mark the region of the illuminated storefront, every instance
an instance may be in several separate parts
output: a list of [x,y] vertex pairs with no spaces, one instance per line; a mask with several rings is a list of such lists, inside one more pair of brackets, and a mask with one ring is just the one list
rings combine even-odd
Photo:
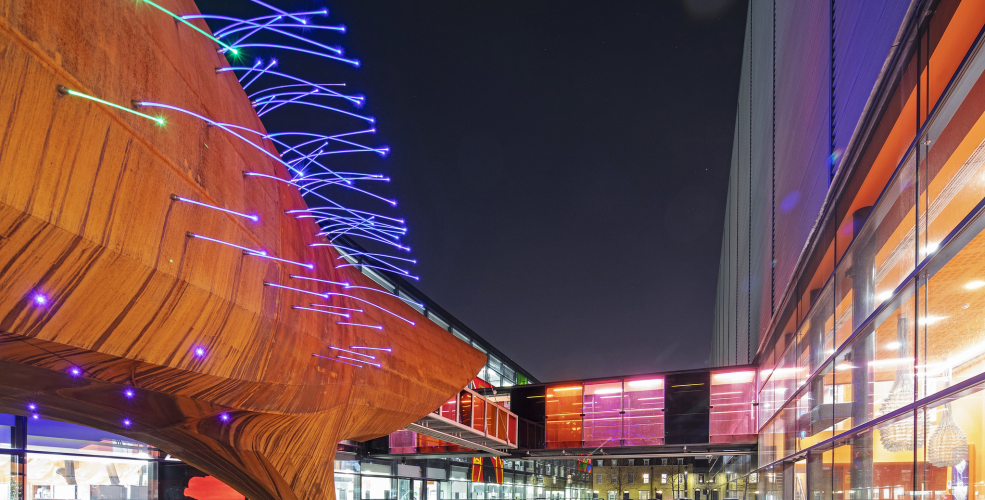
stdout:
[[[883,74],[842,164],[805,247],[788,282],[776,283],[772,316],[762,331],[758,352],[757,404],[759,499],[919,499],[964,500],[985,498],[985,423],[985,228],[985,5],[970,0],[944,0],[937,2],[914,2]],[[722,315],[725,326],[734,325],[734,318]],[[731,346],[729,338],[720,337],[723,346]],[[748,311],[760,307],[752,299]]]

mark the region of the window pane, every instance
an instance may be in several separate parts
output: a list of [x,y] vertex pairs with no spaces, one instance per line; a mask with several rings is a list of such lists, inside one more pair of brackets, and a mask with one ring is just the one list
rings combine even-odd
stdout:
[[27,449],[31,450],[120,456],[150,458],[151,447],[126,437],[88,427],[44,419],[31,419],[28,425],[28,434]]
[[755,442],[757,437],[753,419],[754,415],[753,403],[755,387],[755,372],[750,369],[740,371],[720,371],[712,372],[710,394],[710,442],[715,443],[740,442]]
[[[846,430],[862,424],[877,416],[890,413],[914,401],[914,383],[913,374],[914,302],[911,289],[907,288],[907,292],[893,303],[898,307],[887,309],[847,348],[840,353],[835,360],[834,375],[836,400],[845,400],[849,406],[836,406],[839,410],[834,417],[838,431]],[[875,431],[890,450],[908,446],[908,434],[912,434],[913,420],[889,426],[882,426]]]
[[622,434],[622,380],[615,381],[589,382],[584,384],[583,411],[584,415],[584,446],[589,447],[601,446],[606,443],[617,446],[621,444]]
[[58,499],[76,499],[85,500],[92,499],[143,500],[156,497],[156,484],[150,478],[157,478],[157,463],[139,460],[71,457],[51,455],[27,454],[27,489],[25,497],[31,499],[53,498]]
[[970,242],[938,270],[934,271],[918,295],[921,299],[918,326],[920,330],[919,359],[923,371],[919,387],[921,396],[929,395],[949,385],[969,378],[985,371],[985,304],[982,300],[985,296],[985,231],[973,237]]
[[913,232],[915,219],[914,212],[916,193],[914,156],[911,152],[870,213],[865,220],[866,208],[856,212],[857,222],[864,219],[864,227],[848,227],[857,233],[836,271],[835,296],[838,314],[836,344],[840,344],[868,318],[878,305],[892,297],[892,293],[914,269],[915,255]]
[[660,445],[664,443],[664,379],[660,377],[648,377],[639,379],[632,379],[625,382],[623,402],[625,412],[623,416],[623,432],[624,446]]
[[546,419],[546,439],[548,448],[570,448],[581,447],[582,441],[582,389],[582,385],[556,385],[558,386],[547,386],[545,411]]

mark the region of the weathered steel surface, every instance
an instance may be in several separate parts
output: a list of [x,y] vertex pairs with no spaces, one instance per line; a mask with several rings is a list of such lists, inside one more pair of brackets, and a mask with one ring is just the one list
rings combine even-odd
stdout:
[[[330,291],[316,283],[289,278],[292,273],[376,288],[376,284],[353,268],[335,269],[338,255],[325,247],[311,249],[318,227],[283,213],[306,205],[295,189],[285,183],[242,176],[245,169],[288,178],[285,168],[224,132],[178,113],[166,113],[167,126],[92,102],[55,92],[58,84],[119,104],[146,99],[180,106],[220,121],[263,129],[233,73],[216,74],[215,67],[227,64],[208,39],[142,3],[131,0],[54,1],[50,0],[0,0],[0,411],[24,414],[27,401],[35,401],[45,416],[108,430],[152,444],[220,478],[251,499],[333,499],[333,458],[338,440],[372,438],[399,429],[433,410],[467,384],[484,362],[484,356],[422,317],[401,301],[366,289],[345,291],[417,321],[414,326],[346,297],[333,297],[333,304],[366,310],[361,319],[383,325],[383,330],[336,325],[332,316],[290,308],[321,300],[306,294],[263,286],[265,281],[316,291]],[[330,356],[327,345],[393,347],[393,353],[379,356],[383,368],[357,368],[312,356],[312,352]],[[189,231],[315,265],[314,271],[247,255],[240,250],[185,236]],[[259,223],[171,199],[172,194],[260,216]],[[164,6],[183,15],[197,10],[190,0],[160,0]],[[36,291],[48,296],[46,305],[31,302]],[[137,390],[132,402],[122,395],[126,385]],[[84,372],[77,378],[68,373],[74,365]],[[194,356],[196,346],[207,351],[204,357]]]

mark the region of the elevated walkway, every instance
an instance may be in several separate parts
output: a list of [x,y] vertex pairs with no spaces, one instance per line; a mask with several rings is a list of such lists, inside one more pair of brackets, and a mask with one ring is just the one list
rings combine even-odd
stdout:
[[478,394],[473,390],[466,388],[438,409],[406,427],[407,430],[496,456],[509,456],[509,450],[517,449],[517,430],[518,418],[516,414]]

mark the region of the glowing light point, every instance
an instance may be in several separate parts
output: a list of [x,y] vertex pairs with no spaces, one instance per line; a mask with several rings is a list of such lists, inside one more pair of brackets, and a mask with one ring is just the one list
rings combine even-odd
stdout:
[[27,406],[29,410],[34,411],[38,408],[37,407],[36,405],[37,404],[31,403]]
[[32,418],[36,420],[39,419],[39,415],[38,414],[34,414],[33,413]]
[[229,413],[221,413],[219,417],[223,422],[228,422],[230,418],[228,414]]
[[206,350],[203,348],[199,347],[194,349],[194,353],[196,357],[204,357],[206,354]]
[[973,290],[985,287],[985,281],[977,280],[967,283],[965,286],[966,289]]
[[33,300],[36,304],[40,305],[44,305],[48,302],[46,296],[40,293],[36,293],[33,298]]
[[130,427],[132,423],[130,419],[127,418],[122,421],[123,426],[126,427]]
[[127,398],[133,398],[134,396],[135,395],[133,390],[131,389],[126,389],[124,393]]

